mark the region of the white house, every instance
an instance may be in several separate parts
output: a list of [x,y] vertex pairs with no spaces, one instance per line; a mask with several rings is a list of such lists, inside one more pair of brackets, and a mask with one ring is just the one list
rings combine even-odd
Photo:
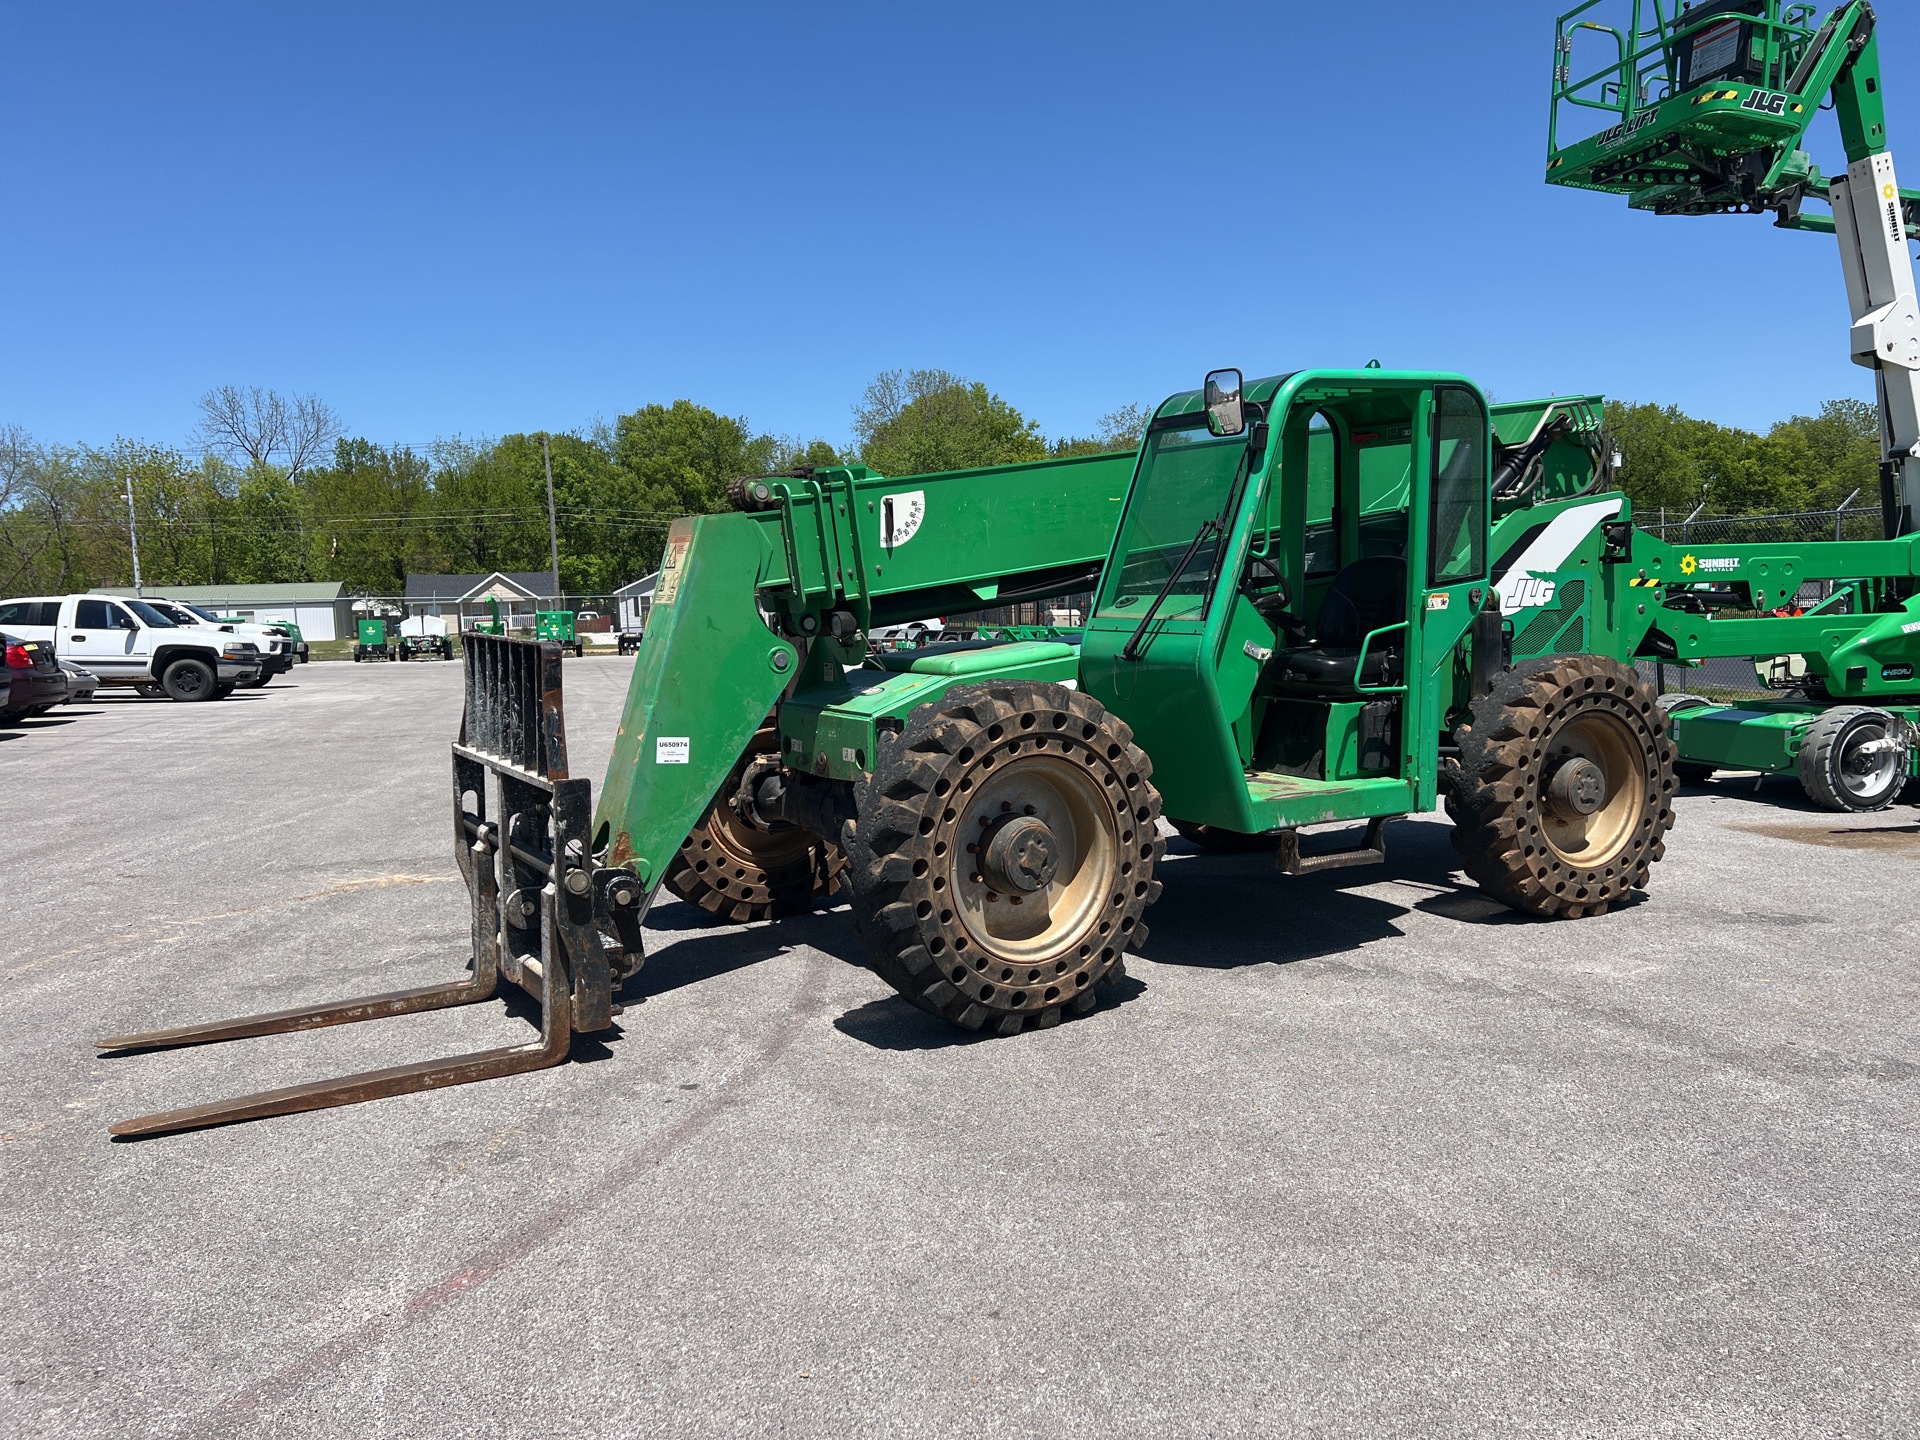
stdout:
[[618,607],[618,629],[623,630],[644,630],[659,577],[657,570],[615,591],[614,598]]

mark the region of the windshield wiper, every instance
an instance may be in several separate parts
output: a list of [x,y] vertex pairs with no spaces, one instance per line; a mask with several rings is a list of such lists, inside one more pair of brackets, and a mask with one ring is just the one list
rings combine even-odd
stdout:
[[1139,660],[1139,646],[1149,626],[1207,538],[1222,529],[1218,516],[1205,521],[1143,616],[1138,626],[1121,652],[1121,658],[1131,661]]

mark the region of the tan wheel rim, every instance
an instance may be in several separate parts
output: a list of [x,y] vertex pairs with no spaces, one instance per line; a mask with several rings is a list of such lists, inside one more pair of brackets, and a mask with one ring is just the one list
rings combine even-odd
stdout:
[[1589,870],[1610,864],[1628,844],[1643,813],[1646,796],[1646,779],[1634,734],[1623,720],[1604,712],[1588,712],[1567,722],[1553,737],[1541,773],[1541,832],[1554,852],[1567,865]]
[[[972,837],[952,859],[951,889],[962,924],[981,949],[1013,967],[1061,963],[1094,929],[1112,893],[1120,849],[1113,804],[1092,774],[1066,759],[1034,754],[1014,760],[978,777],[959,820],[957,835]],[[1011,866],[994,841],[1010,834],[1019,857]]]

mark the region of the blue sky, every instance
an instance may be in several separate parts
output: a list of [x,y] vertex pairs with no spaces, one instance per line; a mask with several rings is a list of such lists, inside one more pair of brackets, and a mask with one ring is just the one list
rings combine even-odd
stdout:
[[[1596,390],[1755,427],[1872,386],[1847,359],[1845,300],[1832,239],[1776,232],[1765,219],[1661,220],[1542,183],[1553,2],[1223,6],[1018,4],[144,4],[0,2],[0,194],[5,195],[0,417],[47,441],[186,440],[197,394],[227,381],[320,393],[358,433],[390,442],[574,427],[652,402],[688,396],[778,433],[846,439],[852,402],[881,368],[939,366],[985,381],[1054,433],[1084,433],[1120,403],[1154,401],[1224,364],[1255,372],[1362,362],[1466,371],[1503,397]],[[1911,135],[1906,184],[1920,180],[1920,83],[1920,5],[1880,5],[1895,155]],[[1831,172],[1843,161],[1829,127],[1815,156]]]

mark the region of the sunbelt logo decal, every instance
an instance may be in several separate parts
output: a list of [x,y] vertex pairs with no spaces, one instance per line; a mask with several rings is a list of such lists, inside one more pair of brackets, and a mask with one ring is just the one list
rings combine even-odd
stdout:
[[1701,560],[1691,553],[1684,554],[1680,562],[1680,568],[1683,574],[1691,577],[1698,573],[1724,573],[1736,571],[1740,562],[1735,558],[1727,557],[1709,557]]

